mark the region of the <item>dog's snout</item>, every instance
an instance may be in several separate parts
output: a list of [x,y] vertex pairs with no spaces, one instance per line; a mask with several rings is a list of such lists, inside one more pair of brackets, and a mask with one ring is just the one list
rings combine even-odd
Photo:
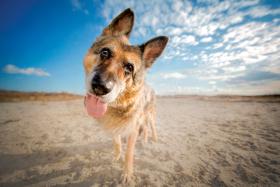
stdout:
[[101,74],[97,74],[93,77],[92,82],[92,89],[94,93],[98,96],[104,95],[108,93],[112,90],[113,86],[113,85],[112,81],[103,81],[100,75]]

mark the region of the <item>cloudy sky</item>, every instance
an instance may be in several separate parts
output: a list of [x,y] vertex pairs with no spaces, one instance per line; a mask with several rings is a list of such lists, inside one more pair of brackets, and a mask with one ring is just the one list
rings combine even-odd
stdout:
[[167,35],[170,39],[168,46],[162,55],[150,70],[147,77],[148,83],[153,86],[158,94],[238,94],[247,95],[280,93],[280,3],[276,0],[246,0],[240,1],[234,0],[221,2],[217,0],[181,1],[167,1],[150,0],[136,1],[107,0],[103,1],[93,0],[63,0],[56,4],[52,1],[37,1],[33,0],[19,1],[12,0],[4,2],[0,2],[0,89],[32,91],[65,91],[77,93],[84,93],[84,80],[82,60],[88,48],[110,20],[124,9],[130,7],[135,12],[136,18],[131,40],[131,44],[140,44],[158,35]]

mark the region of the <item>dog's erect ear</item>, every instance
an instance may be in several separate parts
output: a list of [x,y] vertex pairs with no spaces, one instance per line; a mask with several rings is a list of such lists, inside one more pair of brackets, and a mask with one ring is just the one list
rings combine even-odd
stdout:
[[155,38],[154,38],[150,40],[144,44],[140,46],[141,52],[142,50],[142,55],[146,68],[148,68],[152,65],[156,58],[160,56],[166,45],[168,41],[168,37],[164,36],[160,36]]
[[129,37],[129,35],[132,29],[134,21],[134,14],[132,10],[128,8],[128,9],[125,10],[115,18],[113,20],[103,31],[102,35],[105,36],[112,35],[110,36],[115,36],[124,35],[127,37]]

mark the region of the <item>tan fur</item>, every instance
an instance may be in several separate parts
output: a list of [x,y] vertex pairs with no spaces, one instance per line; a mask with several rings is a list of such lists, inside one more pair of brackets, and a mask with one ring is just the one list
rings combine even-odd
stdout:
[[[167,42],[167,37],[158,37],[140,46],[131,46],[127,40],[133,25],[134,15],[130,9],[127,9],[112,21],[110,25],[105,28],[102,34],[95,42],[89,50],[84,60],[84,67],[87,79],[88,80],[95,71],[100,71],[104,77],[113,77],[114,83],[116,86],[123,87],[113,102],[108,103],[108,109],[103,117],[96,119],[107,131],[111,133],[113,137],[115,156],[115,160],[119,159],[121,155],[121,137],[127,137],[127,148],[125,156],[125,160],[123,177],[123,181],[127,182],[131,179],[133,172],[133,154],[135,145],[140,129],[143,131],[144,137],[144,141],[147,143],[148,133],[151,129],[154,142],[157,140],[157,135],[155,123],[155,95],[153,90],[145,84],[145,78],[146,68],[151,66],[153,62],[161,53]],[[104,60],[99,59],[100,51],[104,47],[109,48],[113,54],[111,58]],[[125,74],[124,67],[125,63],[131,63],[134,67],[134,72],[130,75]],[[93,92],[89,87],[87,92]]]

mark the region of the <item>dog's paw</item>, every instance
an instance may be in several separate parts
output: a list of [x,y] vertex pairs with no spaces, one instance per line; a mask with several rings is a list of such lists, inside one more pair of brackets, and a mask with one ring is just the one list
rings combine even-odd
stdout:
[[157,142],[158,141],[158,137],[157,136],[153,136],[152,138],[153,142]]
[[114,155],[113,160],[113,162],[116,162],[120,160],[121,156],[121,154],[116,154],[118,155]]
[[128,184],[132,181],[133,177],[133,174],[131,173],[125,173],[121,176],[121,180],[122,184]]

